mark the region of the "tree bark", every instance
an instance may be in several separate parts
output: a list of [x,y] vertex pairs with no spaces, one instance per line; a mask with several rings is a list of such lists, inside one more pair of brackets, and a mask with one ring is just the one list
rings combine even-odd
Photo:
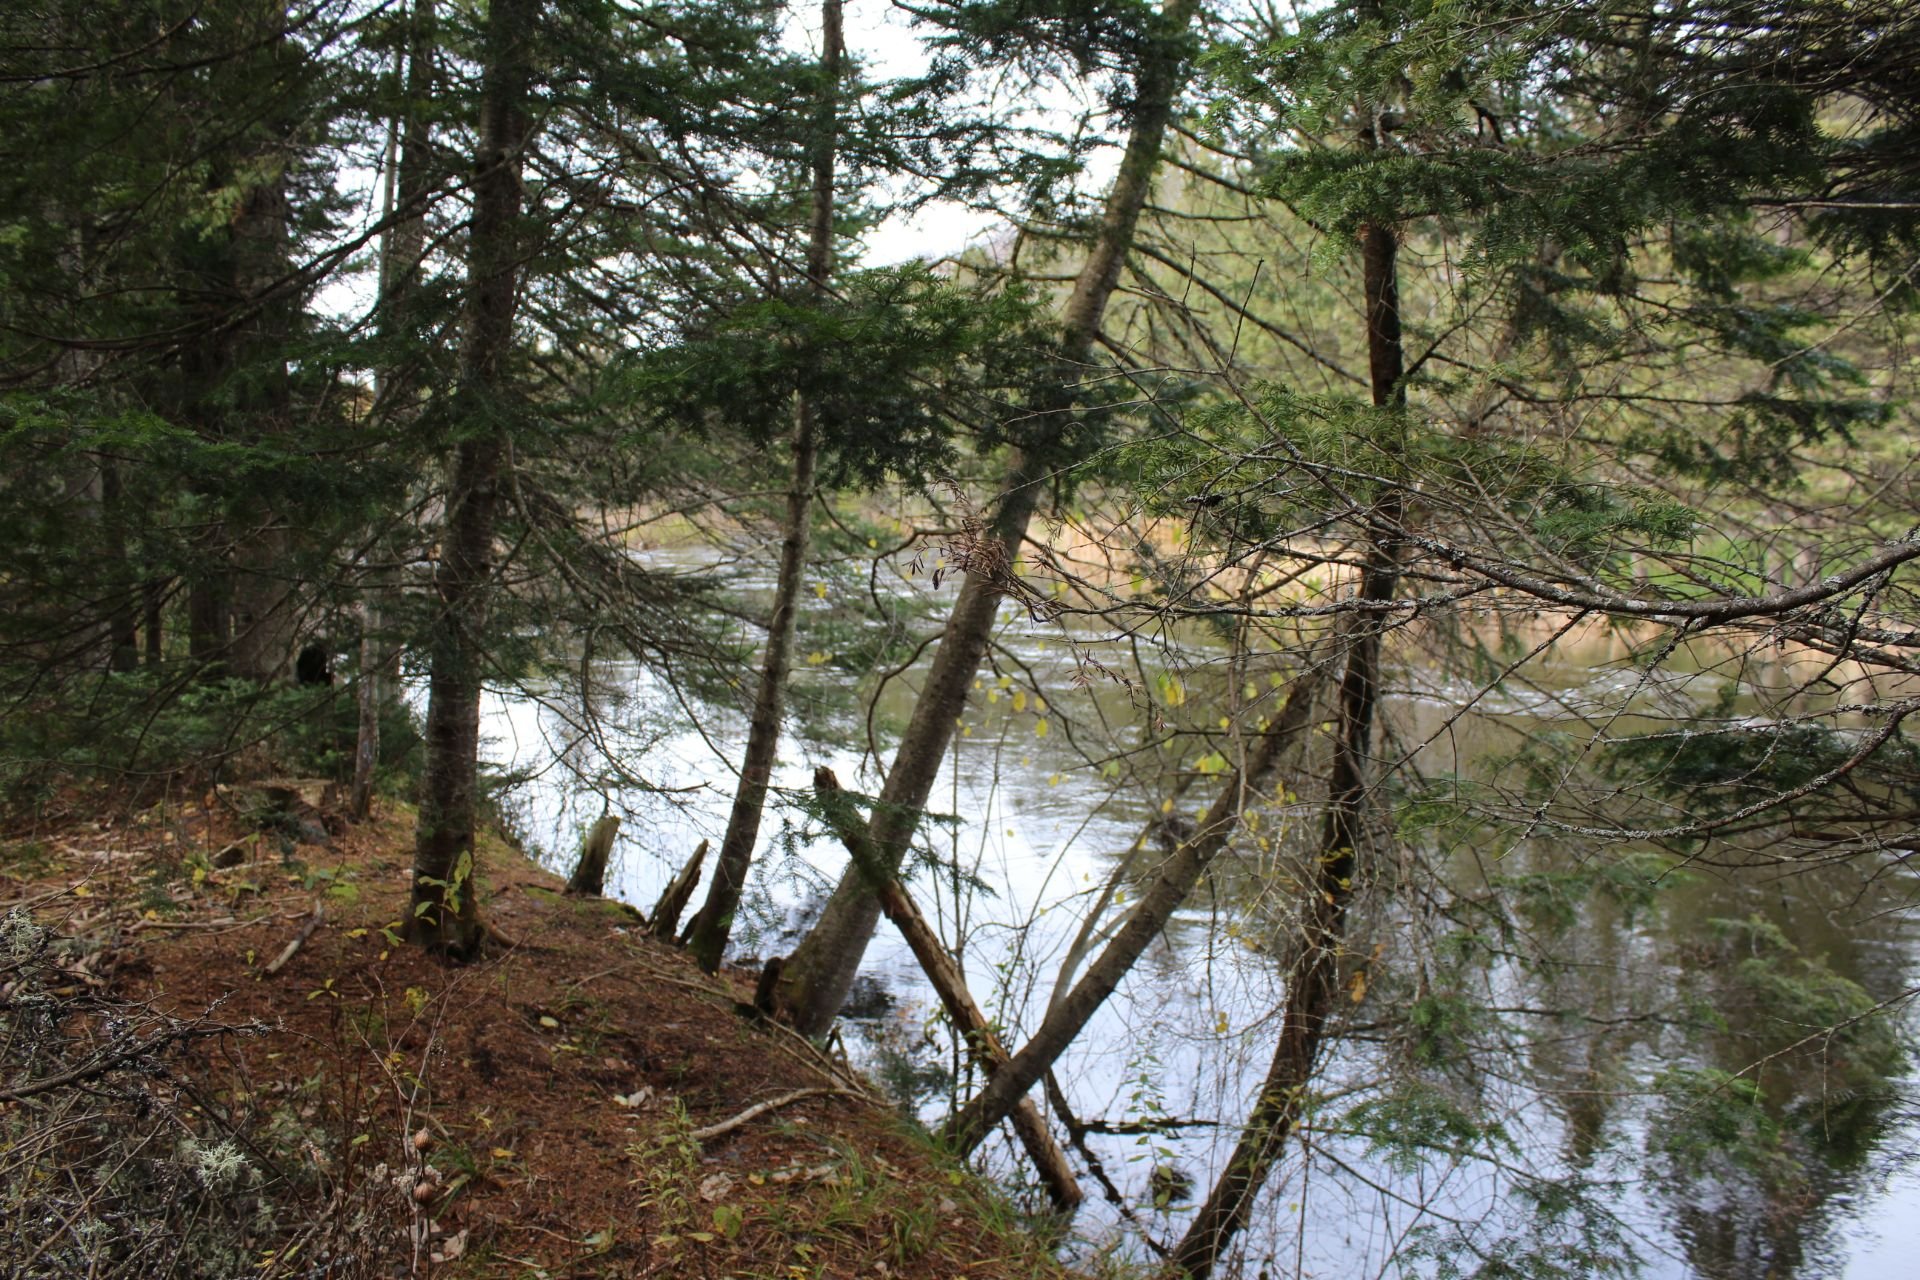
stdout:
[[[1339,725],[1331,765],[1328,802],[1314,878],[1308,888],[1301,930],[1286,965],[1282,1030],[1267,1074],[1236,1146],[1207,1199],[1167,1261],[1172,1273],[1195,1280],[1208,1276],[1233,1236],[1245,1226],[1253,1202],[1303,1114],[1328,1022],[1337,1007],[1347,907],[1358,878],[1372,729],[1378,702],[1382,622],[1358,612],[1341,688]],[[1376,407],[1405,405],[1404,365],[1398,309],[1395,231],[1371,224],[1361,232],[1371,390]],[[1401,517],[1401,498],[1392,489],[1382,496],[1375,513],[1376,540],[1363,569],[1359,597],[1384,603],[1395,595],[1400,571],[1397,550],[1388,539]]]
[[[420,106],[433,97],[434,0],[414,0],[409,17],[405,108],[392,123],[397,161],[391,163],[383,203],[385,216],[392,218],[397,208],[406,212],[382,237],[380,265],[380,329],[389,342],[403,329],[403,305],[413,289],[425,250],[425,204],[432,160],[430,126],[420,117]],[[360,640],[356,696],[357,730],[349,809],[355,822],[369,818],[380,752],[380,719],[386,703],[388,666],[398,658],[383,651],[380,635],[382,589],[376,582],[359,606]],[[377,374],[373,408],[377,417],[389,410],[398,380],[388,367]]]
[[[886,877],[876,895],[887,918],[898,928],[929,978],[974,1061],[988,1074],[1000,1069],[1009,1057],[999,1037],[968,990],[963,973],[898,878]],[[1011,1113],[1015,1131],[1038,1171],[1057,1210],[1069,1214],[1085,1199],[1071,1168],[1034,1102],[1023,1097]],[[866,865],[873,866],[881,856],[873,846],[868,827],[830,769],[823,766],[815,771],[815,790],[830,826]]]
[[[779,743],[816,487],[817,445],[814,407],[804,392],[795,396],[791,476],[775,597],[741,775],[706,900],[687,928],[687,948],[709,974],[718,970],[751,865]],[[832,270],[835,159],[838,89],[843,51],[841,0],[824,0],[821,72],[825,86],[819,110],[812,167],[811,225],[807,255],[808,286],[815,303],[826,298]]]
[[472,957],[484,942],[473,860],[480,701],[485,654],[484,625],[494,577],[493,540],[509,431],[504,403],[520,268],[521,173],[529,129],[529,33],[539,0],[493,0],[488,16],[469,249],[469,281],[458,384],[451,407],[464,437],[455,448],[446,503],[445,533],[433,583],[439,608],[432,628],[425,770],[417,829],[409,932],[413,940],[452,958]]
[[[1061,382],[1035,399],[1041,437],[1011,452],[998,506],[986,532],[1004,551],[1008,565],[1017,554],[1056,460],[1049,455],[1076,400],[1072,386],[1083,374],[1153,184],[1164,134],[1187,66],[1185,34],[1195,9],[1194,0],[1169,0],[1160,16],[1160,38],[1142,64],[1136,87],[1136,110],[1127,146],[1094,241],[1065,308],[1056,366]],[[1003,586],[991,572],[968,570],[868,825],[881,865],[891,876],[903,862],[990,637]],[[846,869],[821,918],[787,962],[781,998],[803,1034],[823,1035],[842,1005],[881,914],[872,883],[855,862]]]

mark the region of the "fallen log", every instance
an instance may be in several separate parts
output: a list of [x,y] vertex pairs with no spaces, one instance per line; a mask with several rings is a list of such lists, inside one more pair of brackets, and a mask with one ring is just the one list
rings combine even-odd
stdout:
[[[898,878],[877,878],[876,890],[880,908],[907,941],[964,1040],[973,1059],[989,1076],[1008,1060],[1008,1054],[990,1023],[971,995],[959,968]],[[1085,1199],[1071,1168],[1033,1100],[1024,1097],[1008,1117],[1057,1209],[1067,1214]],[[832,771],[823,765],[815,771],[815,791],[830,826],[859,864],[873,869],[882,866],[867,827]]]

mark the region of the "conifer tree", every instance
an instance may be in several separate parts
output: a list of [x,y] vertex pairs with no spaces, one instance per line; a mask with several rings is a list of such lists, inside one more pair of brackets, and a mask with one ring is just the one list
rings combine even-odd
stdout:
[[473,858],[479,734],[488,599],[494,592],[494,539],[516,413],[511,366],[524,243],[522,176],[531,134],[532,41],[539,0],[492,0],[487,16],[467,258],[468,278],[458,379],[448,408],[454,435],[442,549],[434,578],[436,616],[429,648],[430,688],[425,731],[427,751],[414,862],[410,934],[431,949],[459,959],[473,955],[484,941]]

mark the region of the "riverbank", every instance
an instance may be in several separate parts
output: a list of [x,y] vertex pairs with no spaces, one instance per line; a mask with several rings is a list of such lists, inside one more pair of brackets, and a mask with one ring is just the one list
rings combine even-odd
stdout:
[[[490,836],[479,851],[484,911],[504,941],[484,962],[449,969],[396,940],[409,877],[413,813],[390,802],[363,826],[344,823],[319,785],[223,790],[120,818],[76,817],[12,835],[0,848],[0,905],[22,905],[52,934],[61,963],[49,989],[210,1030],[167,1047],[146,1086],[178,1099],[178,1126],[195,1152],[231,1142],[279,1226],[247,1237],[257,1275],[294,1275],[331,1258],[330,1275],[841,1277],[1063,1277],[1041,1238],[992,1189],[935,1155],[870,1084],[795,1034],[744,1015],[751,975],[704,976],[678,952],[646,938],[619,904],[564,896],[560,879]],[[87,1012],[77,1009],[68,1036],[94,1035]]]

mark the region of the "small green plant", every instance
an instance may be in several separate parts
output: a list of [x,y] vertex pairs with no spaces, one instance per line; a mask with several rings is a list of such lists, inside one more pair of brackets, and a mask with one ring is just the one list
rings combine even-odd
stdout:
[[637,1167],[635,1185],[640,1189],[636,1206],[651,1209],[661,1234],[683,1231],[693,1220],[692,1209],[696,1193],[694,1183],[700,1147],[692,1135],[694,1127],[681,1102],[676,1098],[661,1115],[653,1133],[627,1147],[626,1154]]

